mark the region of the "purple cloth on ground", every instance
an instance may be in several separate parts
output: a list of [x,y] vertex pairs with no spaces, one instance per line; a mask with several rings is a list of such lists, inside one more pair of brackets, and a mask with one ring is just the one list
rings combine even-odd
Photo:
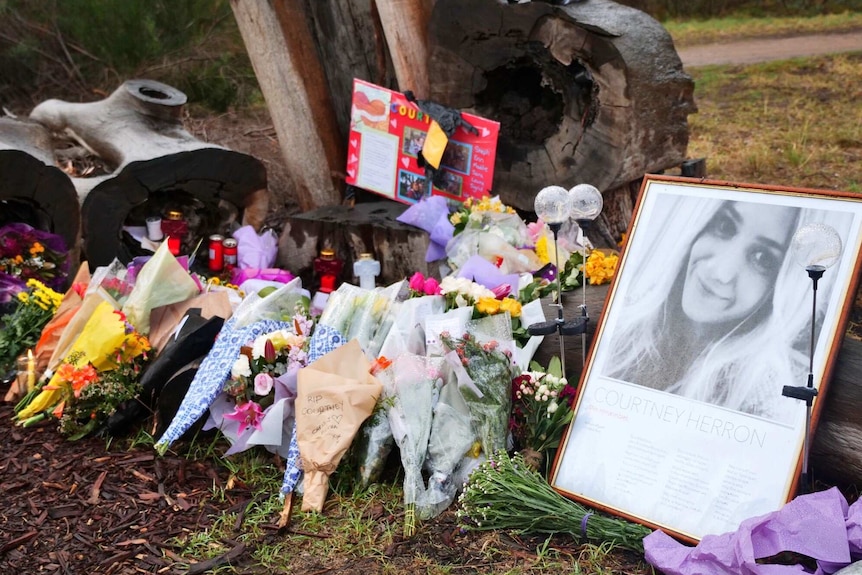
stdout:
[[730,573],[745,575],[788,575],[804,572],[800,565],[757,564],[755,560],[790,551],[811,557],[818,562],[817,574],[833,573],[862,554],[862,504],[858,501],[848,508],[847,502],[836,487],[825,491],[799,496],[776,512],[744,520],[737,531],[718,535],[706,535],[695,548],[686,546],[660,531],[655,531],[644,539],[646,561],[666,575],[723,575]]

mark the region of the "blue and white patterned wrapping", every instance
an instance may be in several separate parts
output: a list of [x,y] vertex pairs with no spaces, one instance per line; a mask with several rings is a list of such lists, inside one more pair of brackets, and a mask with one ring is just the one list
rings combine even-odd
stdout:
[[193,380],[176,414],[165,432],[156,444],[156,449],[162,452],[187,431],[206,411],[222,390],[224,382],[229,378],[232,366],[239,355],[242,346],[247,345],[256,338],[261,335],[282,329],[289,329],[292,324],[288,322],[269,320],[264,320],[239,328],[235,328],[235,321],[232,317],[224,326],[214,344],[212,349],[204,359]]
[[[336,329],[326,325],[317,325],[309,343],[309,356],[308,365],[312,364],[316,360],[346,343],[344,336]],[[290,442],[283,482],[280,492],[282,498],[293,492],[302,474],[300,454],[297,440],[296,423],[294,419],[293,430]]]

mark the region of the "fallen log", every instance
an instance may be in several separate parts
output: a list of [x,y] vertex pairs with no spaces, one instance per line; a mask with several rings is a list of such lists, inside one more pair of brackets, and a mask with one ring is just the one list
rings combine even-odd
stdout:
[[[545,186],[590,183],[603,192],[627,187],[646,173],[659,172],[678,165],[685,159],[688,140],[687,116],[697,110],[693,100],[694,81],[684,72],[669,33],[646,13],[606,0],[592,0],[558,7],[544,1],[512,5],[494,0],[436,0],[429,27],[429,73],[432,100],[502,122],[493,189],[507,205],[532,212],[535,194]],[[596,231],[618,240],[631,218],[630,201],[612,201],[606,206],[603,220],[609,229]]]
[[376,0],[376,4],[395,70],[399,91],[411,90],[420,99],[427,99],[429,95],[429,81],[427,69],[427,26],[430,15],[428,0]]
[[69,176],[55,165],[50,133],[36,122],[0,117],[0,221],[0,225],[15,222],[27,223],[36,228],[58,234],[64,239],[69,251],[70,267],[70,278],[76,273],[80,255],[80,211],[77,194]]
[[196,139],[182,125],[182,115],[187,96],[175,88],[152,80],[129,80],[121,85],[106,99],[85,104],[51,100],[40,103],[29,116],[53,132],[67,134],[107,163],[112,173],[94,178],[73,178],[81,208],[84,252],[91,268],[109,264],[115,257],[126,263],[134,256],[148,253],[122,231],[124,226],[143,226],[146,216],[165,214],[168,210],[179,210],[188,217],[190,232],[183,241],[182,253],[190,253],[199,239],[213,233],[224,233],[240,223],[260,227],[267,213],[268,199],[265,168],[261,162],[250,156]]

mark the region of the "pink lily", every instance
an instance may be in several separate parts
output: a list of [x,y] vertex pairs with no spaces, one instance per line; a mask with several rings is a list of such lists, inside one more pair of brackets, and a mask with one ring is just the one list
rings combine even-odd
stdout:
[[241,404],[237,404],[235,409],[232,413],[224,415],[225,419],[233,420],[239,422],[238,434],[242,434],[248,427],[253,427],[257,430],[261,429],[262,410],[259,404],[251,401],[248,401]]

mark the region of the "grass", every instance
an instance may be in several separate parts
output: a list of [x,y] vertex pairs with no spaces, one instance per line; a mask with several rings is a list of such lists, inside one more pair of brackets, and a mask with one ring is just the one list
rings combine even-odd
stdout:
[[689,156],[707,158],[707,173],[712,178],[732,181],[858,192],[862,192],[862,111],[858,104],[862,89],[862,53],[807,59],[797,59],[740,67],[709,67],[690,70],[695,82],[695,99],[700,112],[689,117],[690,127]]
[[750,38],[777,37],[798,34],[836,33],[862,29],[862,12],[848,12],[838,14],[825,14],[808,17],[775,17],[753,18],[742,16],[735,16],[706,20],[669,20],[662,23],[673,38],[677,47]]

